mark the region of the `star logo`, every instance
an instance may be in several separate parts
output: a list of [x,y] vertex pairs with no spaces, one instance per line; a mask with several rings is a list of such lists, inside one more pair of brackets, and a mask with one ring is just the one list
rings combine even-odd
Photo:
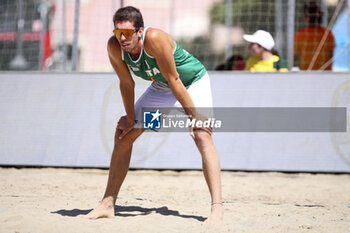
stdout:
[[160,120],[158,119],[160,115],[161,117],[161,113],[159,112],[159,108],[155,113],[151,113],[151,114],[153,117],[151,121],[152,123],[155,119]]
[[143,112],[143,128],[148,129],[160,129],[161,127],[161,117],[162,113],[158,110],[154,112],[155,111],[147,111]]

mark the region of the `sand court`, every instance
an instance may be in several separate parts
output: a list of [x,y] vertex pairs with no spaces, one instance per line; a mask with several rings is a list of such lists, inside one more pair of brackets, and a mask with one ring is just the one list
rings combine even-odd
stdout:
[[266,172],[262,173],[246,172],[230,172],[226,171],[222,172],[223,194],[225,213],[224,225],[215,228],[204,226],[203,222],[210,212],[210,198],[201,171],[165,171],[143,170],[129,171],[118,198],[115,211],[116,217],[112,219],[87,220],[81,217],[92,209],[102,197],[107,179],[108,171],[96,169],[79,169],[29,168],[20,169],[12,168],[0,168],[0,191],[1,209],[0,220],[1,224],[0,232],[141,232],[347,232],[350,227],[350,175],[346,174],[336,175],[329,174],[285,173]]

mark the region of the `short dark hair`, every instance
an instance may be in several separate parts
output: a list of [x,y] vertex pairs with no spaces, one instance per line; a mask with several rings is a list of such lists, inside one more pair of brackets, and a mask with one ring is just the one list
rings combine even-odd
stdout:
[[308,23],[312,26],[320,26],[322,21],[323,12],[321,11],[319,6],[318,6],[316,2],[312,1],[308,4],[305,4],[304,7],[304,13],[308,18]]
[[144,24],[142,15],[139,9],[136,8],[131,6],[126,6],[128,7],[119,8],[115,13],[113,17],[113,25],[116,22],[128,21],[133,22],[135,28],[138,29],[145,26],[144,25]]

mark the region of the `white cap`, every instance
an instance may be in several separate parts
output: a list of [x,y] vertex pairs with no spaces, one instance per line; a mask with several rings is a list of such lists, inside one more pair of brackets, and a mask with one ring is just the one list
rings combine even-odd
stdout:
[[274,47],[275,43],[273,38],[269,32],[263,30],[259,30],[252,34],[253,35],[244,34],[243,37],[245,40],[251,43],[256,43],[260,45],[265,48],[265,49],[270,50]]

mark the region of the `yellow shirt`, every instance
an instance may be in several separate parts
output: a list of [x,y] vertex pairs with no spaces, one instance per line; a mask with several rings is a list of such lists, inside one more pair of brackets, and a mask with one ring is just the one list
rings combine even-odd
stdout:
[[274,69],[274,63],[279,61],[279,57],[275,55],[274,55],[268,60],[260,60],[260,58],[253,56],[248,59],[246,65],[246,70],[254,72],[273,72],[277,71],[275,67]]

